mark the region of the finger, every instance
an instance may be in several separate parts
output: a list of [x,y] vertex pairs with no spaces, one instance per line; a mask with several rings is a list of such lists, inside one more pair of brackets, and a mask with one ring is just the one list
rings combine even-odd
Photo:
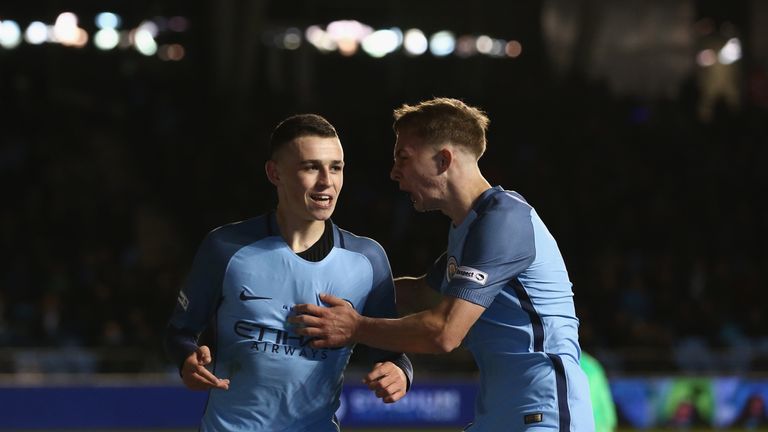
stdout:
[[320,306],[309,304],[298,304],[300,305],[295,305],[292,309],[293,312],[298,315],[301,314],[307,314],[317,316],[321,316],[323,312],[327,308]]
[[386,375],[386,372],[382,368],[383,363],[380,362],[375,364],[373,369],[363,379],[363,383],[368,384],[377,380]]
[[323,319],[315,316],[305,314],[305,315],[292,316],[287,319],[288,323],[296,326],[313,327],[319,327],[323,324]]
[[188,386],[194,390],[202,390],[219,389],[228,390],[229,386],[229,380],[219,380],[215,383],[211,383],[208,379],[201,376],[197,374],[192,374],[192,378],[189,380],[185,380],[185,382]]
[[[310,346],[313,348],[334,348],[343,345],[336,343],[335,344],[332,340],[328,339],[315,339],[310,342]],[[315,330],[317,329],[313,329],[309,328],[311,329],[304,329],[307,330]]]
[[389,375],[369,384],[369,388],[373,391],[385,390],[390,393],[403,388],[405,383],[396,376]]
[[369,386],[378,382],[387,375],[386,373],[381,370],[377,369],[368,373],[363,380],[363,384],[368,384]]
[[208,380],[194,372],[190,372],[183,376],[183,381],[185,385],[189,388],[193,390],[208,390],[214,387]]
[[296,333],[300,335],[313,337],[320,338],[327,336],[322,329],[316,327],[312,327],[300,326],[302,327],[297,327],[292,330]]
[[384,398],[383,397],[383,402],[388,403],[392,403],[396,402],[402,398],[405,394],[404,392],[400,391],[397,392]]
[[210,350],[208,346],[203,345],[203,346],[198,347],[198,350],[196,351],[197,357],[199,363],[204,365],[209,364],[212,360]]
[[351,304],[347,301],[338,297],[334,296],[330,294],[320,294],[320,299],[322,302],[331,306],[351,306]]
[[218,386],[220,380],[216,376],[203,366],[198,366],[195,371],[196,374],[213,386]]

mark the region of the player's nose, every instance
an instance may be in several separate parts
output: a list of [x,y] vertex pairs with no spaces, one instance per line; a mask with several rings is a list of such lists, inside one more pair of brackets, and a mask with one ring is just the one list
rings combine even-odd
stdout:
[[399,170],[396,165],[393,165],[393,166],[390,173],[390,178],[394,181],[398,181],[399,183],[401,176],[401,174]]

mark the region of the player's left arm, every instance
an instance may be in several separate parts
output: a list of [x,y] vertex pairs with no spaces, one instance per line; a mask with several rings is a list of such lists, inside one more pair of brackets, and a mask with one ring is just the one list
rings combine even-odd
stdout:
[[[370,347],[368,355],[373,364],[372,370],[366,376],[363,381],[376,395],[386,403],[393,403],[405,396],[410,387],[413,377],[413,367],[409,358],[401,352],[393,352]],[[372,246],[365,251],[365,255],[368,259],[372,267],[372,287],[363,309],[363,315],[372,317],[393,318],[397,317],[396,296],[394,281],[388,259],[385,252],[381,246],[372,242]]]

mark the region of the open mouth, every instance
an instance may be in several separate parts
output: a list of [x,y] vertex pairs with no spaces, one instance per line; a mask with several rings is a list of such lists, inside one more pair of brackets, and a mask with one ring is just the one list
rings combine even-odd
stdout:
[[332,200],[332,199],[331,195],[325,194],[310,194],[310,199],[315,203],[322,207],[330,207]]

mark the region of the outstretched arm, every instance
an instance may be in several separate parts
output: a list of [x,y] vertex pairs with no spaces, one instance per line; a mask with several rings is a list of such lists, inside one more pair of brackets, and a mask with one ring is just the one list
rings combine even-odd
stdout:
[[311,345],[316,348],[335,347],[355,343],[362,343],[369,346],[396,352],[433,353],[445,353],[457,348],[471,327],[486,308],[455,297],[446,296],[433,308],[397,319],[372,318],[359,315],[346,301],[330,295],[323,294],[319,297],[330,307],[305,304],[293,307],[297,315],[288,320],[300,326],[296,331],[300,334],[317,338]]

